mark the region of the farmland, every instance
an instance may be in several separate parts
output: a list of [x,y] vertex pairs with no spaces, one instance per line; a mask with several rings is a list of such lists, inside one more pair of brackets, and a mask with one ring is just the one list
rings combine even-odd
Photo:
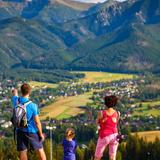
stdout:
[[[90,102],[89,98],[92,96],[93,91],[91,92],[80,95],[68,97],[62,97],[57,99],[56,102],[45,107],[41,110],[41,118],[44,119],[48,117],[53,118],[61,119],[66,118],[70,118],[68,117],[79,115],[77,114],[82,113],[85,111],[81,108],[78,107],[83,106],[84,106],[89,102]],[[130,79],[134,78],[134,75],[126,74],[107,73],[105,72],[79,72],[85,74],[85,78],[79,80],[82,84],[89,83],[108,82],[124,79]],[[58,84],[51,84],[36,82],[31,82],[31,85],[38,87],[42,87],[46,86],[50,88],[54,88],[58,86]],[[70,84],[65,83],[65,87],[66,86]],[[100,91],[98,89],[97,90],[93,90],[96,91]]]
[[[153,142],[154,141],[156,137],[160,139],[160,131],[146,131],[144,132],[137,132],[137,135],[141,138],[145,139],[149,142]],[[133,133],[134,136],[136,133]]]
[[51,88],[55,88],[59,85],[57,84],[50,83],[40,82],[34,81],[30,81],[29,84],[35,89],[39,89],[44,87]]
[[68,118],[72,116],[75,116],[79,114],[85,112],[79,107],[82,107],[92,100],[88,99],[90,98],[92,94],[90,93],[86,93],[86,94],[75,96],[63,98],[58,98],[56,102],[48,106],[44,107],[41,111],[41,118],[44,119],[48,117],[56,118],[59,119]]
[[[150,115],[155,116],[160,116],[160,114],[158,106],[160,106],[160,101],[154,101],[150,102],[143,102],[135,105],[140,105],[140,107],[136,108],[134,111],[133,116],[152,116]],[[158,107],[155,107],[156,106]]]
[[104,82],[109,82],[118,80],[127,79],[131,79],[135,77],[134,75],[130,74],[122,74],[116,73],[100,72],[81,72],[79,73],[84,73],[85,75],[85,76],[81,81],[85,83],[89,83]]

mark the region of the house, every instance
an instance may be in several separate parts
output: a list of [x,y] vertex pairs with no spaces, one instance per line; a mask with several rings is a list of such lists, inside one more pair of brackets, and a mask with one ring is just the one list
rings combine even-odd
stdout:
[[12,124],[9,120],[8,122],[6,122],[0,126],[3,128],[7,128],[13,125]]

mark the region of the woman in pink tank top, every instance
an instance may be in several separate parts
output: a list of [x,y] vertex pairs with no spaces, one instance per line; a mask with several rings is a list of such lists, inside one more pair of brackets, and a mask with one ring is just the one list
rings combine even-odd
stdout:
[[103,155],[103,153],[106,147],[109,146],[109,160],[116,160],[116,156],[118,145],[117,137],[118,133],[117,125],[118,121],[118,115],[117,111],[113,109],[116,106],[118,99],[116,96],[107,96],[104,98],[106,109],[106,110],[101,111],[98,113],[97,122],[97,123],[100,127],[99,132],[99,136],[96,148],[95,156],[95,160],[100,160]]

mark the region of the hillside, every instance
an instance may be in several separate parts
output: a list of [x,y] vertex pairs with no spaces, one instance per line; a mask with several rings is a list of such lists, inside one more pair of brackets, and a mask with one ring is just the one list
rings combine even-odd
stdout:
[[110,0],[104,3],[95,5],[86,4],[67,0],[47,1],[49,0],[41,1],[36,0],[27,3],[22,0],[17,2],[7,0],[0,0],[0,31],[1,35],[0,40],[0,56],[4,57],[0,64],[4,68],[21,68],[48,69],[55,69],[59,68],[63,69],[84,70],[99,70],[121,72],[153,71],[158,73],[160,70],[160,62],[159,58],[160,50],[159,41],[160,43],[160,36],[156,33],[160,33],[160,4],[159,0],[152,1],[150,0],[138,0],[134,1],[130,0],[122,3]]
[[60,48],[63,49],[65,47],[58,37],[56,35],[52,34],[47,30],[37,23],[25,21],[21,20],[23,19],[15,18],[11,18],[13,19],[8,19],[1,21],[0,30],[1,37],[0,40],[0,56],[4,59],[0,59],[1,63],[0,63],[3,67],[4,64],[7,68],[14,67],[19,67],[25,65],[26,60],[27,61],[31,61],[33,59],[37,60],[35,61],[43,62],[45,56],[49,56],[48,52],[49,53],[54,57],[55,61],[56,63],[56,61],[61,62],[56,64],[54,63],[52,67],[54,68],[57,65],[58,68],[62,66],[59,65],[63,64],[64,57],[61,57],[60,52]]
[[[74,9],[76,9],[82,11],[86,10],[92,6],[94,4],[90,3],[84,3],[76,1],[70,0],[56,0],[58,3],[65,5]],[[55,0],[51,0],[51,3],[53,1],[54,3]]]
[[[159,66],[160,62],[158,58],[160,53],[160,49],[159,45],[160,38],[157,34],[160,30],[160,15],[159,11],[160,7],[159,1],[154,1],[154,5],[151,0],[142,0],[134,3],[127,2],[121,3],[110,1],[104,4],[100,4],[91,8],[88,12],[92,12],[87,18],[83,18],[78,21],[72,23],[78,27],[83,27],[90,32],[94,33],[97,37],[94,39],[90,39],[86,41],[76,45],[72,46],[72,51],[77,53],[79,55],[77,59],[73,61],[70,67],[82,70],[90,69],[93,70],[99,70],[130,71],[142,71],[146,70],[159,71]],[[65,27],[70,27],[73,25],[65,23]]]
[[[124,29],[120,29],[115,32],[97,38],[93,40],[87,40],[89,41],[74,46],[72,51],[77,52],[80,57],[73,61],[70,66],[77,69],[81,70],[85,70],[88,68],[96,70],[105,70],[116,71],[121,72],[121,71],[125,72],[130,71],[132,72],[137,71],[150,70],[159,72],[159,67],[160,63],[159,58],[160,50],[159,45],[160,37],[157,36],[156,33],[160,32],[160,25],[158,24],[156,25],[144,25],[130,26]],[[83,51],[83,57],[82,53]]]

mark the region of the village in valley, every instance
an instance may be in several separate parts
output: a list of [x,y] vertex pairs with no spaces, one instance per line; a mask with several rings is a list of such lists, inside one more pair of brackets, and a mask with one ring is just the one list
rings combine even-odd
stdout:
[[[121,112],[121,118],[123,121],[123,125],[122,129],[125,133],[129,132],[152,131],[156,131],[160,129],[160,115],[159,111],[160,107],[160,101],[156,91],[156,97],[154,93],[147,95],[144,91],[146,87],[151,86],[151,81],[143,75],[133,75],[126,78],[114,79],[107,81],[102,80],[102,83],[99,79],[92,81],[78,79],[75,81],[68,82],[64,82],[57,84],[51,84],[39,82],[30,82],[33,89],[31,100],[39,104],[39,108],[41,112],[41,117],[44,131],[48,125],[59,127],[60,126],[95,126],[95,122],[96,116],[98,111],[104,108],[103,101],[104,95],[109,94],[117,95],[120,101],[119,102],[116,109]],[[12,125],[10,121],[11,116],[12,112],[11,91],[14,87],[19,87],[22,83],[22,81],[5,80],[0,82],[0,138],[12,135]],[[148,96],[150,96],[153,100],[153,94],[155,101],[150,101]],[[113,76],[111,73],[105,74],[109,77]]]

